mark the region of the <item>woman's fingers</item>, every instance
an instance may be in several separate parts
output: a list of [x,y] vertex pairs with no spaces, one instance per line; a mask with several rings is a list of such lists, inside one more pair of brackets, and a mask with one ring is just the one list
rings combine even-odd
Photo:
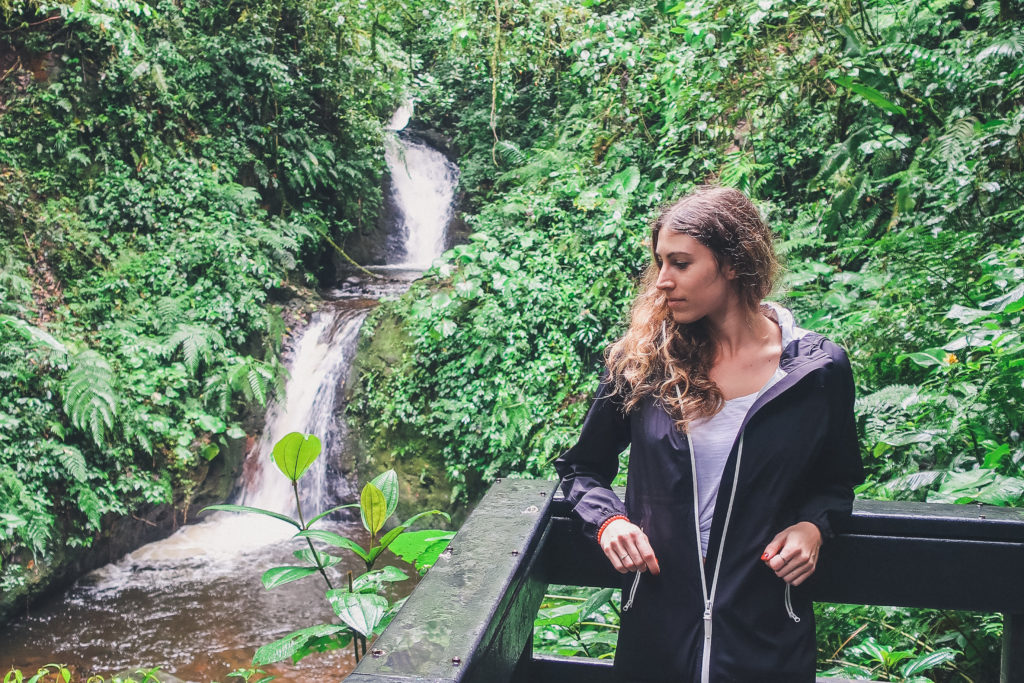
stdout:
[[801,522],[786,529],[779,533],[766,548],[762,558],[781,580],[797,586],[804,581],[815,571],[818,554],[821,544],[821,533],[813,523]]
[[615,520],[602,533],[601,548],[615,569],[621,573],[651,570],[654,574],[659,572],[656,558],[647,538],[641,529],[635,525],[625,520]]
[[636,545],[637,549],[640,554],[640,559],[646,569],[650,571],[652,575],[658,575],[660,572],[660,568],[653,550],[646,535],[641,531],[636,541]]

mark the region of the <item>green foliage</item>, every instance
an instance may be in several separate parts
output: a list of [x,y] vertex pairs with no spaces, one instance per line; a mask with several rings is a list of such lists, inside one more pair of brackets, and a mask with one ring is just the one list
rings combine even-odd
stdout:
[[597,658],[605,658],[613,656],[619,625],[619,592],[609,588],[594,590],[565,586],[548,587],[555,593],[546,595],[534,623],[534,647],[542,651],[564,656],[580,655]]

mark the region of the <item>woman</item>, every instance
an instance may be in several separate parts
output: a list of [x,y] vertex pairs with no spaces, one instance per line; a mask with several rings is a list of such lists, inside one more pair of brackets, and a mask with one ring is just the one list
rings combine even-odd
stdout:
[[[814,572],[822,540],[832,535],[830,518],[850,512],[854,485],[863,480],[853,412],[854,384],[845,352],[823,336],[798,328],[788,310],[761,300],[770,293],[778,268],[769,230],[750,201],[736,189],[703,187],[664,210],[652,227],[653,261],[642,283],[627,333],[607,350],[607,369],[576,445],[555,461],[566,497],[613,567],[626,575],[615,671],[621,681],[813,682],[815,667],[815,635],[811,602],[797,588]],[[610,489],[620,453],[628,444],[630,453],[625,505]]]

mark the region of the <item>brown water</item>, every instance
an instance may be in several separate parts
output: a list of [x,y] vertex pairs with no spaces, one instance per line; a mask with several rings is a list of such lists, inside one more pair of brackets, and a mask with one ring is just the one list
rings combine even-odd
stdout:
[[[272,566],[298,564],[290,552],[304,546],[291,538],[287,524],[238,516],[233,521],[226,512],[217,521],[187,527],[173,537],[141,548],[121,561],[88,574],[65,593],[33,609],[30,615],[5,626],[0,644],[0,671],[16,667],[26,672],[55,661],[69,666],[78,674],[105,676],[152,665],[192,683],[239,681],[224,675],[236,668],[249,667],[255,649],[298,628],[337,621],[324,597],[325,583],[318,575],[265,591],[259,580],[263,571]],[[280,664],[264,667],[282,682],[338,681],[355,667],[351,647],[338,651],[310,655],[297,664]],[[345,571],[363,572],[363,562],[347,551],[346,561],[330,569],[334,586],[342,585]],[[328,527],[366,546],[365,530],[358,524]],[[415,578],[393,585],[392,601],[409,593]],[[413,578],[416,573],[404,563],[394,562]],[[285,537],[261,548],[258,541]]]

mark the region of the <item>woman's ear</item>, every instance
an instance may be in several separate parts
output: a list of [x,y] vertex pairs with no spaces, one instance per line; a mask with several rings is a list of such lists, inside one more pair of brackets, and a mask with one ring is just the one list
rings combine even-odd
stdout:
[[721,268],[721,273],[729,280],[733,280],[737,278],[736,272],[733,266],[729,265],[723,265]]

